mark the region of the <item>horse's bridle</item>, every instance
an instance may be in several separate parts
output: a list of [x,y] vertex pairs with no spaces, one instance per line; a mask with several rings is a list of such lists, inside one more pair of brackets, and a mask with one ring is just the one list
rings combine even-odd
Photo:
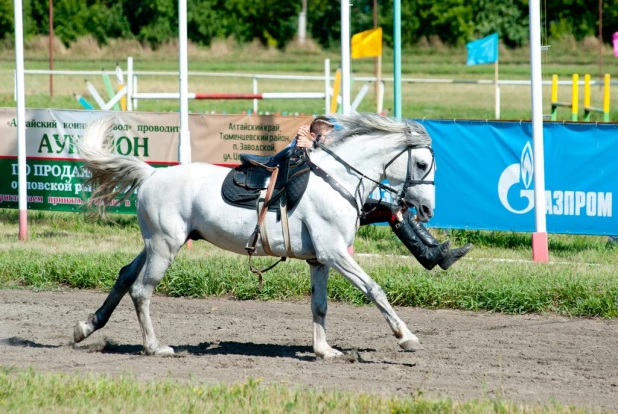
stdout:
[[[405,148],[388,162],[384,167],[384,174],[386,177],[386,169],[404,153],[408,152],[408,167],[405,181],[402,189],[399,193],[393,188],[369,177],[348,163],[328,148],[316,140],[314,146],[320,148],[327,153],[344,166],[358,174],[360,177],[355,193],[362,199],[360,192],[360,188],[364,179],[371,181],[381,189],[395,196],[396,204],[405,204],[405,195],[409,187],[417,185],[435,185],[434,180],[424,180],[435,167],[435,158],[433,150],[429,145],[410,145]],[[359,207],[357,198],[348,191],[333,178],[318,166],[311,161],[305,150],[305,159],[311,170],[326,181],[357,209],[358,217],[362,217],[366,214],[363,209]],[[432,156],[432,161],[427,171],[419,181],[413,178],[411,150],[419,148],[427,148],[430,152]]]
[[[435,157],[432,147],[425,145],[413,145],[407,147],[386,164],[384,168],[384,174],[386,177],[386,169],[400,156],[407,151],[408,153],[408,167],[405,181],[401,193],[396,196],[397,203],[402,202],[408,189],[413,186],[422,184],[435,185],[434,180],[425,180],[425,179],[435,167]],[[432,156],[431,164],[424,175],[418,180],[413,179],[412,164],[412,159],[411,150],[420,148],[425,148],[429,150]],[[380,183],[380,187],[394,194],[396,191],[390,187]]]

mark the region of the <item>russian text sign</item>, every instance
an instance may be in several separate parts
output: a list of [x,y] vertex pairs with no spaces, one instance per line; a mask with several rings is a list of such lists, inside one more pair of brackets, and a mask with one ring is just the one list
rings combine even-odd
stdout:
[[[89,123],[103,116],[110,116],[114,118],[115,125],[112,132],[114,150],[117,154],[138,157],[157,168],[178,164],[179,115],[175,113],[77,111],[40,109],[29,109],[26,113],[26,140],[28,209],[67,211],[81,211],[84,201],[93,190],[84,184],[88,177],[88,171],[84,169],[75,145]],[[190,114],[189,121],[192,146],[192,161],[229,165],[238,164],[238,155],[242,153],[273,154],[290,142],[300,126],[310,122],[312,117],[292,117]],[[0,208],[18,208],[17,125],[15,108],[0,108]],[[110,212],[123,213],[135,213],[135,201],[133,196],[122,204],[110,207]]]

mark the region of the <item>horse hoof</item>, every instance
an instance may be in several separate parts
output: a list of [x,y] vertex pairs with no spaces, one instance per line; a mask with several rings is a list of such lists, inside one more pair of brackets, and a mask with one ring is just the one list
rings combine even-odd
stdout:
[[329,348],[329,349],[322,351],[316,351],[315,353],[318,358],[325,360],[332,359],[340,357],[344,355],[343,352],[333,348]]
[[325,353],[322,357],[322,359],[326,360],[331,359],[338,358],[344,355],[343,352],[340,351],[335,349],[331,349],[329,352]]
[[415,352],[424,349],[420,342],[416,339],[410,339],[402,341],[399,342],[399,346],[405,351],[411,352]]
[[76,324],[74,328],[74,339],[75,343],[79,343],[88,337],[94,332],[94,328],[92,324],[87,321],[81,321]]
[[169,356],[174,355],[174,349],[168,346],[159,346],[153,349],[145,349],[145,351],[146,355],[163,356]]

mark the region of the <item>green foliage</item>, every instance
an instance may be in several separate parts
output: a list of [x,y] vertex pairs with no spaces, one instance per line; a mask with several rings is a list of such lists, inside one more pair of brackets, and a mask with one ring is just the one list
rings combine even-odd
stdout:
[[[497,31],[504,44],[511,47],[524,45],[528,38],[528,2],[524,0],[511,1],[507,0],[448,0],[437,2],[430,0],[421,0],[414,2],[402,2],[402,45],[413,45],[424,38],[440,40],[444,44],[455,46]],[[155,47],[176,39],[178,32],[177,2],[170,0],[55,0],[54,5],[54,26],[57,35],[67,46],[81,36],[91,35],[104,44],[111,38],[136,38]],[[258,2],[247,0],[189,0],[187,5],[188,17],[188,37],[196,43],[208,45],[215,39],[233,38],[242,44],[257,39],[263,44],[283,49],[295,37],[301,2],[294,0],[267,0]],[[598,34],[598,8],[583,0],[556,1],[549,0],[542,11],[542,26],[545,34],[557,39],[570,36],[577,40]],[[337,47],[340,43],[340,2],[326,0],[308,1],[308,33],[324,48]],[[48,34],[48,0],[24,0],[25,35]],[[373,0],[360,0],[351,4],[351,32],[355,33],[373,27]],[[393,19],[392,1],[378,0],[378,24],[384,28],[385,45],[392,46]],[[618,0],[603,1],[604,25],[604,42],[609,42],[618,22]],[[13,9],[11,0],[0,0],[0,37],[13,37],[12,21]]]
[[13,31],[13,0],[0,0],[0,34],[7,35]]
[[476,3],[476,8],[474,12],[475,34],[479,37],[483,37],[495,32],[499,33],[502,40],[505,44],[512,47],[524,45],[529,37],[529,23],[527,10],[527,2],[522,1],[500,0],[478,0]]
[[178,36],[178,2],[174,2],[169,0],[154,0],[144,1],[122,0],[122,10],[127,18],[131,32],[139,39],[146,43],[156,46],[164,42],[172,39]]

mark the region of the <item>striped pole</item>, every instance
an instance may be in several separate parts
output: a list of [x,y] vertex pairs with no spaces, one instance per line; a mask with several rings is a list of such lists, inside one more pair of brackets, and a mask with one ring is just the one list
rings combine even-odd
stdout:
[[[110,100],[113,99],[115,94],[112,87],[108,74],[103,72],[102,75],[105,87],[107,91]],[[113,105],[114,110],[119,111],[120,107],[118,103],[117,103]]]
[[[187,99],[206,100],[251,100],[256,99],[260,100],[269,99],[324,99],[325,95],[323,92],[273,92],[269,93],[260,93],[256,94],[244,93],[187,93]],[[179,99],[180,97],[179,93],[133,93],[133,99]]]
[[84,109],[89,110],[93,110],[94,108],[83,96],[76,94],[74,94],[75,99],[81,104]]
[[87,88],[91,95],[102,110],[104,108],[106,104],[96,89],[94,85],[87,80],[85,80]]

